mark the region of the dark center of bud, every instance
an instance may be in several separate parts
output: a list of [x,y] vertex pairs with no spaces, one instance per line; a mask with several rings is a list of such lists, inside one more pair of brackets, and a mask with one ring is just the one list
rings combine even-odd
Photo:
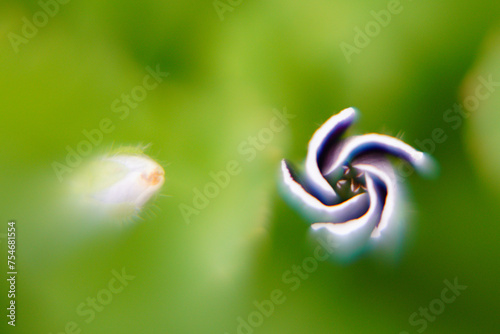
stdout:
[[354,168],[350,165],[343,166],[344,173],[334,186],[334,188],[338,195],[344,200],[346,200],[353,197],[353,196],[366,191],[366,183],[364,173]]

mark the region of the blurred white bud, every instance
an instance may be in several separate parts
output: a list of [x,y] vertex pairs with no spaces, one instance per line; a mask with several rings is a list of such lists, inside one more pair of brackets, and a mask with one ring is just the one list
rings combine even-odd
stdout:
[[99,157],[91,161],[76,174],[72,183],[72,189],[78,200],[79,205],[83,207],[86,211],[90,209],[94,214],[104,214],[117,218],[126,218],[138,213],[150,199],[154,195],[158,193],[164,182],[164,171],[161,165],[143,153],[142,150],[129,147],[119,149],[114,153]]

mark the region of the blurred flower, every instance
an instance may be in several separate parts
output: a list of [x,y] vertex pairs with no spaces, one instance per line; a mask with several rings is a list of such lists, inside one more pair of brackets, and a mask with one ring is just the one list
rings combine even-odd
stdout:
[[368,240],[384,239],[392,233],[392,241],[397,226],[401,227],[404,216],[404,190],[388,157],[392,155],[407,161],[419,172],[428,173],[433,169],[433,161],[428,155],[414,149],[397,138],[379,134],[369,134],[341,139],[343,134],[356,118],[356,109],[347,108],[327,120],[314,134],[309,143],[303,177],[299,176],[289,162],[283,159],[281,164],[282,180],[282,188],[286,199],[304,215],[311,223],[311,228],[315,231],[327,232],[329,238],[339,246],[340,250],[349,253],[358,250],[367,244]]
[[164,170],[158,163],[143,153],[142,148],[128,147],[123,147],[113,152],[96,158],[89,162],[76,176],[71,184],[73,191],[77,196],[79,204],[86,209],[90,209],[97,213],[104,213],[119,218],[126,218],[139,213],[152,196],[158,193],[164,182]]

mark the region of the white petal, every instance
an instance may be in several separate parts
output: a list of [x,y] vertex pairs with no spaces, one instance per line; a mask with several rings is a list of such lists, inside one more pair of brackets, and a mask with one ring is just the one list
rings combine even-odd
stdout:
[[302,185],[296,181],[292,174],[292,171],[284,159],[281,164],[282,176],[282,185],[285,189],[284,193],[303,213],[309,219],[315,221],[326,221],[338,223],[347,221],[362,215],[367,211],[369,204],[368,194],[364,193],[355,196],[339,204],[329,206],[324,204],[315,197],[306,191]]
[[343,110],[339,113],[329,118],[313,135],[309,142],[307,155],[305,165],[305,172],[307,180],[308,189],[322,201],[326,204],[332,204],[339,202],[339,197],[321,173],[318,163],[319,155],[327,146],[340,137],[344,132],[354,121],[356,117],[356,110],[353,108],[348,108]]

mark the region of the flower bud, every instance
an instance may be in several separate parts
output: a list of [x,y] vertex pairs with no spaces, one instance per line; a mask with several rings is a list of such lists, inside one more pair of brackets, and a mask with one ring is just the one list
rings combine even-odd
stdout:
[[98,157],[89,162],[75,177],[72,183],[73,193],[77,196],[79,204],[95,213],[101,213],[118,218],[125,218],[139,213],[152,196],[158,193],[164,182],[164,171],[161,165],[146,155],[139,149],[124,147],[113,153]]
[[346,131],[356,120],[357,112],[355,108],[347,108],[327,120],[313,135],[309,143],[304,171],[301,176],[286,159],[281,162],[281,190],[286,200],[303,214],[314,231],[321,231],[338,246],[337,254],[347,259],[372,246],[394,248],[399,246],[400,235],[404,230],[406,199],[404,185],[400,181],[389,156],[393,156],[408,162],[421,174],[432,176],[438,166],[430,156],[413,148],[399,139],[389,136],[375,133],[347,137],[343,136]]

